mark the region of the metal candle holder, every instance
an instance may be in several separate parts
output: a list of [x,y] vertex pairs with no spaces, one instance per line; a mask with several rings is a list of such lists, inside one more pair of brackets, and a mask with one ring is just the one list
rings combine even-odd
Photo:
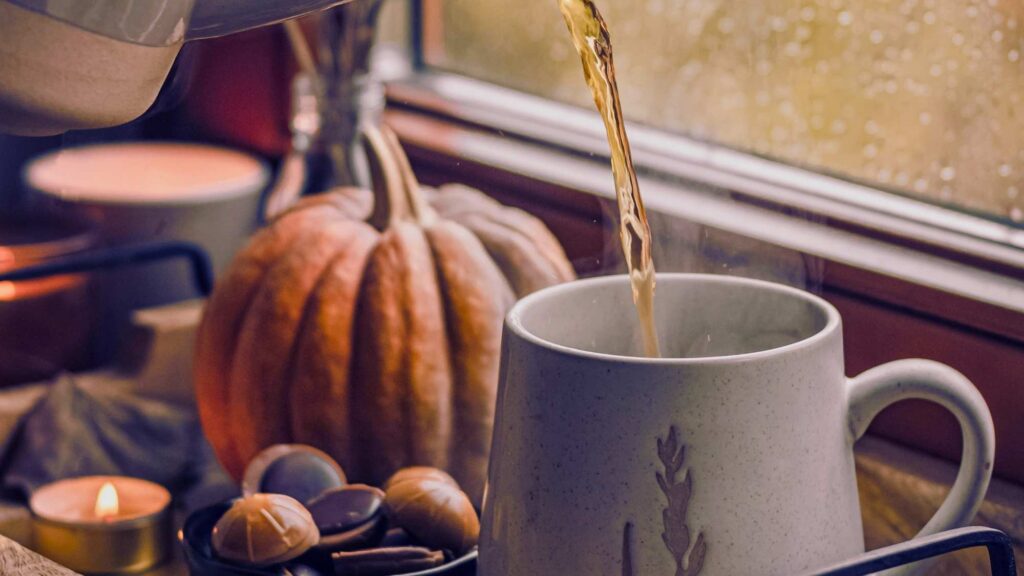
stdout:
[[[111,476],[90,476],[53,482],[36,490],[30,501],[33,518],[34,545],[37,552],[64,566],[85,574],[120,574],[140,572],[160,563],[167,557],[172,540],[172,529],[169,508],[171,497],[169,491],[154,483],[134,478]],[[120,513],[110,517],[98,517],[91,513],[100,488],[109,481],[121,495]]]

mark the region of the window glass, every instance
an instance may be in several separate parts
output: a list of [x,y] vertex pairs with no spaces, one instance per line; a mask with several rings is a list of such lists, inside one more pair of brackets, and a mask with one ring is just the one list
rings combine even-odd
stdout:
[[[611,28],[624,107],[630,119],[959,208],[1020,223],[1024,218],[1024,4],[1020,0],[597,0]],[[425,53],[429,64],[566,102],[588,106],[592,105],[555,0],[442,0],[425,10],[428,45]]]

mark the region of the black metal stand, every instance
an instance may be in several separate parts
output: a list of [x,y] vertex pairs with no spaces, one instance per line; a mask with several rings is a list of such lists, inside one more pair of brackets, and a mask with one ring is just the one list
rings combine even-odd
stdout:
[[118,268],[168,259],[183,258],[187,259],[190,265],[196,290],[204,297],[209,295],[212,290],[214,279],[212,267],[209,257],[203,249],[192,243],[173,241],[107,248],[73,255],[49,262],[20,268],[6,272],[0,273],[0,281],[21,281],[63,274],[71,274],[103,269]]
[[825,568],[805,573],[801,576],[861,576],[931,558],[963,549],[984,546],[988,549],[992,576],[1016,576],[1016,565],[1010,538],[999,530],[982,527],[968,527],[947,531],[879,549]]

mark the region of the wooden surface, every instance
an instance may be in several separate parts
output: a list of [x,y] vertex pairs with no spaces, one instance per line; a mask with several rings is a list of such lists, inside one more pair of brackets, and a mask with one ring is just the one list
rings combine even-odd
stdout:
[[[856,449],[858,484],[863,515],[866,546],[869,550],[911,539],[936,511],[948,492],[956,473],[956,467],[943,460],[930,457],[870,437],[861,440]],[[1013,539],[1018,565],[1024,562],[1024,487],[1000,481],[993,481],[985,501],[973,524],[992,527],[1007,533]],[[969,576],[990,574],[985,549],[975,549],[944,556],[927,574],[941,576]]]
[[74,572],[62,567],[31,551],[10,539],[0,536],[0,575],[5,576],[26,575],[49,576],[75,576]]

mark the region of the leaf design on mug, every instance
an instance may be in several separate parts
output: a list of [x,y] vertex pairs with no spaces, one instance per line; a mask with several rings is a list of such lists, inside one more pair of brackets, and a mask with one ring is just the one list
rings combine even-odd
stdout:
[[665,472],[656,472],[657,483],[667,500],[667,506],[662,512],[664,530],[662,539],[676,563],[675,576],[697,576],[702,569],[707,546],[702,533],[698,533],[694,545],[690,549],[691,539],[690,530],[686,523],[686,514],[693,487],[692,478],[688,471],[684,472],[682,481],[678,478],[685,462],[685,445],[680,444],[676,427],[672,425],[666,439],[657,438],[658,455]]

